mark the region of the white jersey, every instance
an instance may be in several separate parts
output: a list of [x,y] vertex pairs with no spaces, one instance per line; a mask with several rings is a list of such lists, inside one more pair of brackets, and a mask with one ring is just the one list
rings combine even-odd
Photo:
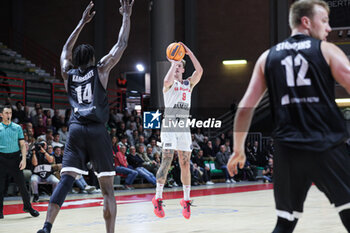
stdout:
[[173,84],[169,90],[163,93],[164,97],[165,108],[164,117],[161,130],[161,138],[163,149],[168,149],[186,151],[192,151],[191,145],[192,143],[190,129],[186,124],[189,117],[190,108],[191,104],[191,88],[189,80],[184,80],[181,82],[175,80]]
[[165,108],[165,116],[167,117],[188,118],[191,104],[191,91],[190,81],[188,80],[183,80],[182,83],[176,80],[174,80],[174,82],[170,89],[165,92],[166,93],[163,92]]

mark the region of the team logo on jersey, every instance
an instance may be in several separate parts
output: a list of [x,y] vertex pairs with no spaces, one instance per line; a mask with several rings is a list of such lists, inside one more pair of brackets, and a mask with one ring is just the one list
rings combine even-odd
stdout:
[[160,129],[161,125],[160,121],[161,122],[160,118],[161,114],[158,109],[156,112],[144,112],[144,116],[143,118],[144,120],[143,125],[144,129]]

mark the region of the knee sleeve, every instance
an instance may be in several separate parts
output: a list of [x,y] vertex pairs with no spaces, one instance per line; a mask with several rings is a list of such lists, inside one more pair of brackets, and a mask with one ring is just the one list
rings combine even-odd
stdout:
[[54,203],[60,206],[61,207],[68,193],[71,189],[75,180],[75,178],[69,175],[63,175],[61,178],[61,179],[50,199],[50,203]]

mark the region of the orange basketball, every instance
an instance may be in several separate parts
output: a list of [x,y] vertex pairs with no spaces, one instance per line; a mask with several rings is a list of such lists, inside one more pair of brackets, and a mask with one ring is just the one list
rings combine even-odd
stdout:
[[173,60],[178,61],[182,60],[185,55],[185,48],[179,43],[173,42],[175,43],[172,43],[167,47],[166,54],[169,59]]

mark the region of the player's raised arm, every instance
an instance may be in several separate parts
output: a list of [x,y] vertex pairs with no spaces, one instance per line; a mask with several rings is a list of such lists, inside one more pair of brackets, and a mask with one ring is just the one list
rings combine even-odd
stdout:
[[121,26],[117,43],[113,46],[109,53],[101,59],[98,65],[99,75],[102,84],[106,89],[109,75],[110,70],[118,63],[121,57],[127,46],[130,30],[130,17],[132,13],[132,7],[134,3],[134,0],[131,1],[127,0],[120,0],[121,6],[119,10],[123,17],[122,26]]
[[184,43],[180,42],[179,43],[183,45],[185,49],[185,53],[189,56],[194,66],[195,71],[194,71],[192,75],[189,79],[190,79],[191,87],[193,87],[199,82],[201,78],[203,73],[203,69],[201,65],[196,57],[193,53]]
[[163,92],[165,92],[173,85],[175,78],[175,73],[178,66],[180,66],[181,62],[182,61],[178,61],[172,60],[168,58],[168,59],[171,64],[170,68],[167,73],[164,79],[163,84]]
[[234,122],[234,143],[233,154],[228,162],[227,167],[230,175],[237,174],[237,165],[242,169],[244,166],[246,159],[244,148],[245,141],[251,122],[254,112],[255,107],[257,106],[260,101],[266,90],[266,85],[264,73],[264,69],[267,55],[268,55],[268,51],[267,51],[261,55],[256,64],[253,72],[251,80],[245,94],[243,98],[240,102],[236,114]]
[[73,67],[72,60],[72,51],[78,37],[85,24],[90,22],[95,14],[97,12],[93,11],[90,15],[91,10],[94,5],[92,1],[91,1],[83,13],[83,15],[77,26],[67,40],[63,48],[60,59],[61,69],[61,73],[64,80],[64,83],[67,90],[67,82],[68,76],[67,72]]

